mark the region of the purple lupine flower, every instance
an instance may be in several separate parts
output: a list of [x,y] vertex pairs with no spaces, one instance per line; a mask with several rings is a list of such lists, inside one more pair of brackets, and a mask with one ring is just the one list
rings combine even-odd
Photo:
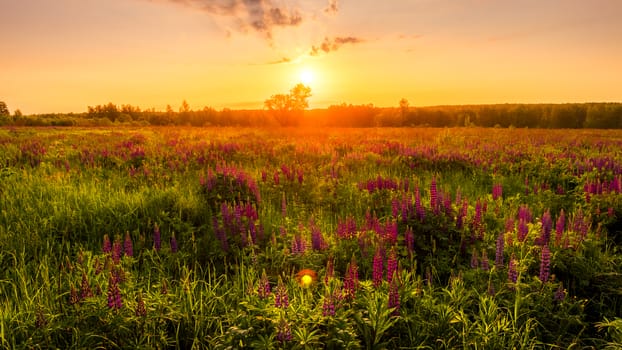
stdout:
[[124,240],[124,254],[127,256],[132,257],[133,255],[133,245],[131,237],[128,230],[126,233]]
[[275,292],[275,307],[284,309],[288,308],[289,304],[289,300],[287,288],[286,287],[280,278]]
[[472,269],[477,269],[479,265],[478,254],[476,249],[474,248],[473,247],[470,264]]
[[541,222],[542,225],[540,238],[539,240],[539,244],[544,245],[548,245],[549,242],[552,229],[552,219],[549,210],[546,210],[542,217]]
[[89,282],[87,277],[86,272],[83,271],[82,276],[80,292],[80,297],[82,300],[91,297],[93,297],[93,293]]
[[324,281],[325,284],[328,284],[331,278],[332,279],[334,275],[334,259],[331,255],[327,260]]
[[543,247],[542,245],[541,256],[540,267],[539,278],[543,283],[547,282],[549,278],[550,268],[550,249],[549,251],[548,245],[544,245]]
[[107,294],[108,306],[110,309],[114,309],[118,310],[122,308],[123,304],[122,303],[122,299],[119,287],[117,278],[111,274],[109,278],[108,292]]
[[493,200],[497,200],[497,199],[502,197],[502,185],[501,183],[497,183],[493,185],[492,192],[492,196]]
[[314,250],[324,250],[328,248],[328,244],[325,242],[324,238],[320,229],[315,223],[312,219],[310,224],[311,228],[311,232],[312,248]]
[[351,262],[348,264],[343,286],[345,296],[350,299],[353,299],[355,295],[359,285],[358,272],[358,266],[354,257],[352,257]]
[[488,255],[485,250],[482,250],[482,255],[480,264],[483,271],[489,271],[490,268],[489,263]]
[[425,218],[425,211],[421,202],[420,192],[418,186],[415,191],[415,209],[417,217],[419,221],[423,221]]
[[267,275],[265,271],[266,270],[264,270],[260,279],[258,287],[258,294],[261,299],[265,299],[266,298],[270,295],[271,291],[271,289]]
[[398,284],[397,279],[395,279],[390,283],[389,287],[388,298],[388,307],[394,309],[392,313],[393,316],[398,316],[399,314],[400,302],[399,288]]
[[380,247],[377,247],[376,252],[373,258],[373,267],[372,265],[373,271],[373,283],[374,287],[378,288],[382,283],[383,277],[383,272],[384,268],[383,264],[383,256],[382,251]]
[[112,259],[114,263],[114,264],[118,264],[123,253],[122,248],[122,247],[119,236],[114,241],[112,245]]
[[322,315],[325,317],[330,317],[335,316],[335,297],[333,293],[327,293],[324,297],[322,309]]
[[287,201],[285,195],[285,193],[284,192],[282,196],[281,207],[281,214],[283,218],[287,217]]
[[153,238],[153,247],[156,252],[159,252],[161,248],[161,236],[160,229],[157,223],[154,225]]
[[504,234],[500,233],[496,241],[495,265],[497,268],[501,268],[504,264]]
[[108,234],[104,234],[103,241],[103,245],[102,247],[103,253],[107,254],[111,252],[112,250],[112,243],[110,239]]
[[75,288],[73,284],[72,284],[70,288],[69,303],[71,305],[73,305],[79,302],[80,301],[80,297],[77,290]]
[[519,220],[517,234],[517,238],[519,242],[524,242],[527,236],[529,229],[527,223],[527,222],[524,218],[520,218]]
[[518,278],[517,264],[516,259],[514,254],[512,254],[512,255],[509,262],[508,269],[508,281],[512,283],[516,283]]
[[387,280],[390,284],[391,283],[398,270],[398,261],[397,252],[395,246],[390,250],[387,260]]
[[291,328],[287,321],[284,319],[282,317],[277,326],[277,334],[276,338],[279,342],[284,343],[285,343],[292,340],[292,337]]
[[135,316],[140,317],[145,317],[147,314],[147,312],[144,301],[141,296],[139,296],[137,302],[135,312]]
[[435,177],[433,176],[431,180],[430,189],[430,206],[433,211],[437,216],[438,214],[438,197],[436,181]]
[[392,200],[391,205],[392,211],[392,217],[396,219],[397,219],[399,215],[401,210],[400,203],[397,198],[394,197]]
[[104,267],[101,263],[99,259],[100,258],[96,256],[93,264],[95,275],[99,275],[102,271]]
[[557,218],[555,230],[555,245],[558,246],[562,243],[561,242],[565,228],[565,213],[563,209],[561,209],[559,217]]
[[483,209],[482,204],[480,199],[478,199],[475,206],[475,213],[472,222],[471,241],[472,243],[478,240],[483,239],[484,230],[483,229]]
[[175,236],[174,232],[173,232],[170,238],[170,242],[169,240],[171,251],[172,253],[176,253],[178,250],[178,243]]

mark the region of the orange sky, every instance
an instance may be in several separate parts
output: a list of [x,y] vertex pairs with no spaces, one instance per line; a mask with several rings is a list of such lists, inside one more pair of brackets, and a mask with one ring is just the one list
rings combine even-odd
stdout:
[[5,101],[11,111],[19,108],[24,114],[54,112],[84,112],[88,106],[112,102],[162,110],[169,104],[177,109],[185,98],[194,110],[207,106],[218,108],[262,108],[264,100],[277,93],[285,93],[299,81],[301,72],[306,70],[312,74],[310,107],[317,108],[343,103],[397,106],[401,98],[407,98],[413,106],[452,104],[622,101],[622,0],[523,0],[406,0],[402,1],[340,0],[22,0],[0,0],[0,101]]

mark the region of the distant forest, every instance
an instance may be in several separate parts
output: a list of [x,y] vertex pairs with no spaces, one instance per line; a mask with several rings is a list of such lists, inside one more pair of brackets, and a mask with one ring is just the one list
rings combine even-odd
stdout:
[[[557,104],[507,104],[413,107],[403,98],[397,108],[381,108],[370,105],[360,105],[342,104],[323,109],[299,110],[290,111],[296,125],[308,127],[406,127],[415,126],[448,127],[476,126],[480,127],[553,128],[622,128],[622,103],[579,103]],[[11,126],[100,126],[129,125],[138,126],[159,125],[216,126],[252,127],[279,126],[279,120],[272,110],[263,109],[253,110],[236,110],[228,109],[218,110],[208,107],[198,110],[191,110],[185,100],[176,111],[169,105],[165,111],[157,111],[153,109],[142,110],[138,107],[127,105],[116,105],[112,103],[88,107],[85,113],[24,115],[18,110],[11,114],[5,104],[0,109],[0,125]]]

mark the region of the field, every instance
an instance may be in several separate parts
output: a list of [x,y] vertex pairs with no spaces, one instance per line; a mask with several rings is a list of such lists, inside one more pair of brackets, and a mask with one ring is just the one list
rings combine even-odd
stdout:
[[252,129],[176,128],[0,128],[0,346],[4,348],[259,349],[289,348],[368,349],[432,348],[515,349],[550,348],[557,349],[622,348],[622,131],[457,128],[343,129]]

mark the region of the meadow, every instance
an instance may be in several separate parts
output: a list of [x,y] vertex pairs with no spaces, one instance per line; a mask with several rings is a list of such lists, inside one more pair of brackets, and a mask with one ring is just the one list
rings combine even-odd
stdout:
[[456,349],[621,349],[622,339],[622,131],[475,128],[263,129],[257,128],[2,128],[0,133],[0,348],[119,349],[241,349]]

